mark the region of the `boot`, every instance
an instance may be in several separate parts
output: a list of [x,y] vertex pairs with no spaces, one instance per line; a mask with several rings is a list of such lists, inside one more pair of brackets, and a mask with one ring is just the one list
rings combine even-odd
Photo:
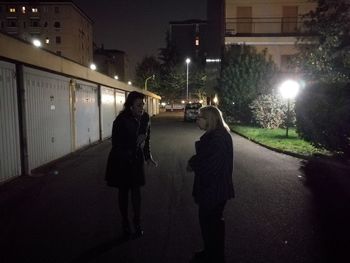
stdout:
[[122,239],[125,240],[129,240],[131,236],[131,231],[130,224],[128,220],[124,220],[122,224]]
[[135,231],[133,235],[133,239],[139,238],[143,236],[144,234],[144,232],[140,225],[136,225],[138,226],[135,226]]

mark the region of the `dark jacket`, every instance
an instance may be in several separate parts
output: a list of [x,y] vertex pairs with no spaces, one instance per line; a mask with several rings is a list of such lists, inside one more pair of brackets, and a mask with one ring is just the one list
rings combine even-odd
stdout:
[[213,207],[229,199],[234,198],[234,191],[232,178],[233,172],[233,145],[231,136],[229,132],[223,128],[220,128],[206,133],[195,143],[196,153],[189,161],[189,164],[195,174],[193,189],[193,196],[197,204],[208,208]]
[[[112,148],[108,157],[106,172],[106,176],[105,178],[109,186],[120,187],[133,187],[145,185],[145,176],[144,161],[150,158],[150,120],[149,115],[145,112],[140,119],[136,119],[129,111],[122,111],[117,117],[113,123],[112,136]],[[146,134],[146,141],[139,146],[136,145],[137,137],[141,134]]]

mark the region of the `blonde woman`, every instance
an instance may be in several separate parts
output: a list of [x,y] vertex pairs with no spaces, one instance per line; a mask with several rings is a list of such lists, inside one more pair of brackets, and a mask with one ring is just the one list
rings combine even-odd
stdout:
[[211,106],[201,107],[197,120],[197,126],[205,132],[195,144],[196,154],[189,159],[188,163],[187,170],[194,173],[193,197],[199,208],[199,220],[204,246],[204,250],[196,253],[192,262],[225,262],[224,250],[225,238],[225,226],[223,218],[223,213],[226,201],[234,197],[234,191],[232,178],[233,170],[233,147],[232,138],[227,125],[223,119],[221,111],[217,107]]

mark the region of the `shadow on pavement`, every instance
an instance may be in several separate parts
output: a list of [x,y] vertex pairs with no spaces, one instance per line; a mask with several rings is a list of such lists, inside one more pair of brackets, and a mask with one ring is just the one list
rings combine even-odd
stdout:
[[[300,170],[305,174],[306,181],[305,182],[306,186],[310,188],[314,196],[314,200],[316,209],[317,231],[319,233],[324,262],[350,262],[349,258],[350,244],[350,168],[348,164],[317,158],[304,162]],[[344,261],[347,257],[349,259]]]
[[119,246],[124,243],[129,241],[122,237],[118,237],[100,244],[97,246],[88,250],[72,261],[70,262],[73,263],[85,263],[97,258],[102,255],[106,253],[114,248]]

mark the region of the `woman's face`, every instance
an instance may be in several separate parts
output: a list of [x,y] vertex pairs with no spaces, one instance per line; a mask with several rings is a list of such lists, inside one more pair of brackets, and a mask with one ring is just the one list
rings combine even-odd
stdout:
[[139,117],[143,114],[144,110],[144,106],[145,104],[143,99],[136,99],[133,104],[130,108],[133,115],[137,117]]
[[207,129],[207,122],[206,118],[201,114],[203,113],[199,113],[197,117],[197,121],[196,119],[197,125],[200,129],[205,130]]

